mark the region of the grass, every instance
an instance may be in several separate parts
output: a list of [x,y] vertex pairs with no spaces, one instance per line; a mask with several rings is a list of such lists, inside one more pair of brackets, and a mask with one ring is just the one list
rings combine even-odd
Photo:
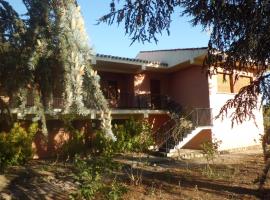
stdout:
[[[213,171],[209,172],[203,159],[185,160],[173,160],[166,158],[162,158],[152,157],[148,155],[143,156],[141,155],[121,155],[114,160],[124,165],[123,170],[115,172],[121,182],[127,186],[128,191],[123,197],[123,199],[133,200],[154,200],[162,199],[166,200],[185,199],[195,200],[206,199],[270,199],[270,186],[269,181],[266,183],[264,191],[258,193],[257,186],[253,183],[263,166],[263,158],[260,152],[256,152],[251,154],[247,153],[238,154],[224,155],[210,166]],[[76,184],[72,179],[72,167],[68,164],[59,162],[54,164],[50,161],[33,161],[24,167],[9,168],[8,173],[3,176],[7,180],[1,190],[2,195],[9,195],[16,199],[68,199],[69,192],[76,189]],[[130,180],[133,175],[135,182]]]

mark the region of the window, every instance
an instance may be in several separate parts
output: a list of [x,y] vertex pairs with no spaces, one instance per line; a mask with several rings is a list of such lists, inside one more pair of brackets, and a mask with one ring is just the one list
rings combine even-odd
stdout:
[[107,87],[107,92],[106,97],[109,99],[117,99],[118,97],[118,90],[117,81],[108,81],[107,84],[108,84]]
[[113,80],[103,80],[101,83],[101,87],[104,95],[108,102],[111,107],[117,107],[119,102],[119,95],[120,91],[118,90],[118,86],[117,81]]
[[217,73],[217,91],[219,92],[230,93],[234,92],[232,90],[232,79],[231,75],[223,73],[219,73],[218,75]]
[[233,76],[229,74],[222,73],[218,73],[220,74],[217,74],[217,91],[223,93],[238,93],[242,87],[246,86],[250,84],[252,80],[252,78],[247,76],[239,76],[236,78]]
[[234,80],[234,92],[237,93],[239,92],[241,88],[250,84],[251,82],[251,77],[243,76],[239,76],[238,78]]

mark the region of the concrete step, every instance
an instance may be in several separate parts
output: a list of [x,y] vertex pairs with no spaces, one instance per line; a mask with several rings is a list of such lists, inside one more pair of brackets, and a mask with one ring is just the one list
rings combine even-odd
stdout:
[[203,157],[204,155],[201,150],[184,149],[179,149],[173,152],[168,153],[167,156],[167,157],[171,157],[181,159],[190,159]]

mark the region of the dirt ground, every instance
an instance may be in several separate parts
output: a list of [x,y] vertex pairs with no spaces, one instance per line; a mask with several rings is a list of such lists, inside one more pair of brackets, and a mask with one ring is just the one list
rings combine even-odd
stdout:
[[[116,157],[116,161],[132,167],[124,168],[120,175],[121,179],[128,189],[128,192],[124,195],[123,199],[134,200],[151,200],[162,199],[167,200],[182,199],[186,200],[193,199],[201,200],[208,199],[218,200],[227,199],[266,199],[270,199],[270,178],[266,183],[264,191],[258,192],[258,185],[253,183],[263,168],[263,159],[260,147],[255,149],[231,153],[218,156],[215,160],[210,169],[206,167],[206,161],[203,157],[190,160],[182,160],[163,158],[141,154],[127,154]],[[4,175],[0,175],[0,199],[36,199],[40,200],[55,199],[68,199],[68,194],[77,187],[73,180],[71,166],[60,162],[34,160],[24,167],[11,167]]]

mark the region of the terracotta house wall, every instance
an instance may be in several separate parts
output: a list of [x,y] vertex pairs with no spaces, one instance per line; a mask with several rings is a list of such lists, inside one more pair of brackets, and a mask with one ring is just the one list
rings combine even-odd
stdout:
[[170,119],[170,116],[166,114],[161,114],[157,115],[149,115],[148,120],[149,123],[152,124],[152,129],[154,133],[162,124]]
[[[64,144],[68,141],[70,137],[72,137],[69,132],[65,130],[64,125],[64,123],[60,120],[49,120],[47,121],[48,133],[48,138],[47,143],[45,136],[41,133],[37,133],[34,139],[32,146],[35,152],[34,158],[41,158],[52,157],[56,156],[59,151]],[[94,131],[91,127],[91,121],[89,120],[75,120],[77,121],[73,121],[73,125],[77,130],[82,131],[85,133],[85,139],[90,141]]]
[[134,83],[133,85],[134,79],[134,75],[132,74],[117,73],[107,72],[98,72],[99,75],[101,79],[101,87],[103,87],[102,83],[104,82],[102,81],[116,81],[117,83],[118,88],[120,92],[124,93],[128,93],[132,94],[134,90]]
[[193,138],[185,145],[184,144],[183,149],[191,149],[202,150],[201,145],[202,144],[205,142],[212,141],[212,134],[210,129],[205,129],[207,130],[203,130],[199,133]]
[[185,68],[176,72],[170,73],[169,76],[169,94],[174,100],[180,104],[185,107],[192,108],[209,108],[210,103],[209,102],[209,92],[208,79],[205,71],[203,71],[202,67],[198,66],[190,66],[192,67]]
[[155,72],[144,72],[146,73],[137,74],[135,75],[134,80],[134,90],[136,94],[150,94],[150,81],[153,80],[159,80],[160,82],[160,91],[162,95],[164,95],[168,94],[168,74]]

